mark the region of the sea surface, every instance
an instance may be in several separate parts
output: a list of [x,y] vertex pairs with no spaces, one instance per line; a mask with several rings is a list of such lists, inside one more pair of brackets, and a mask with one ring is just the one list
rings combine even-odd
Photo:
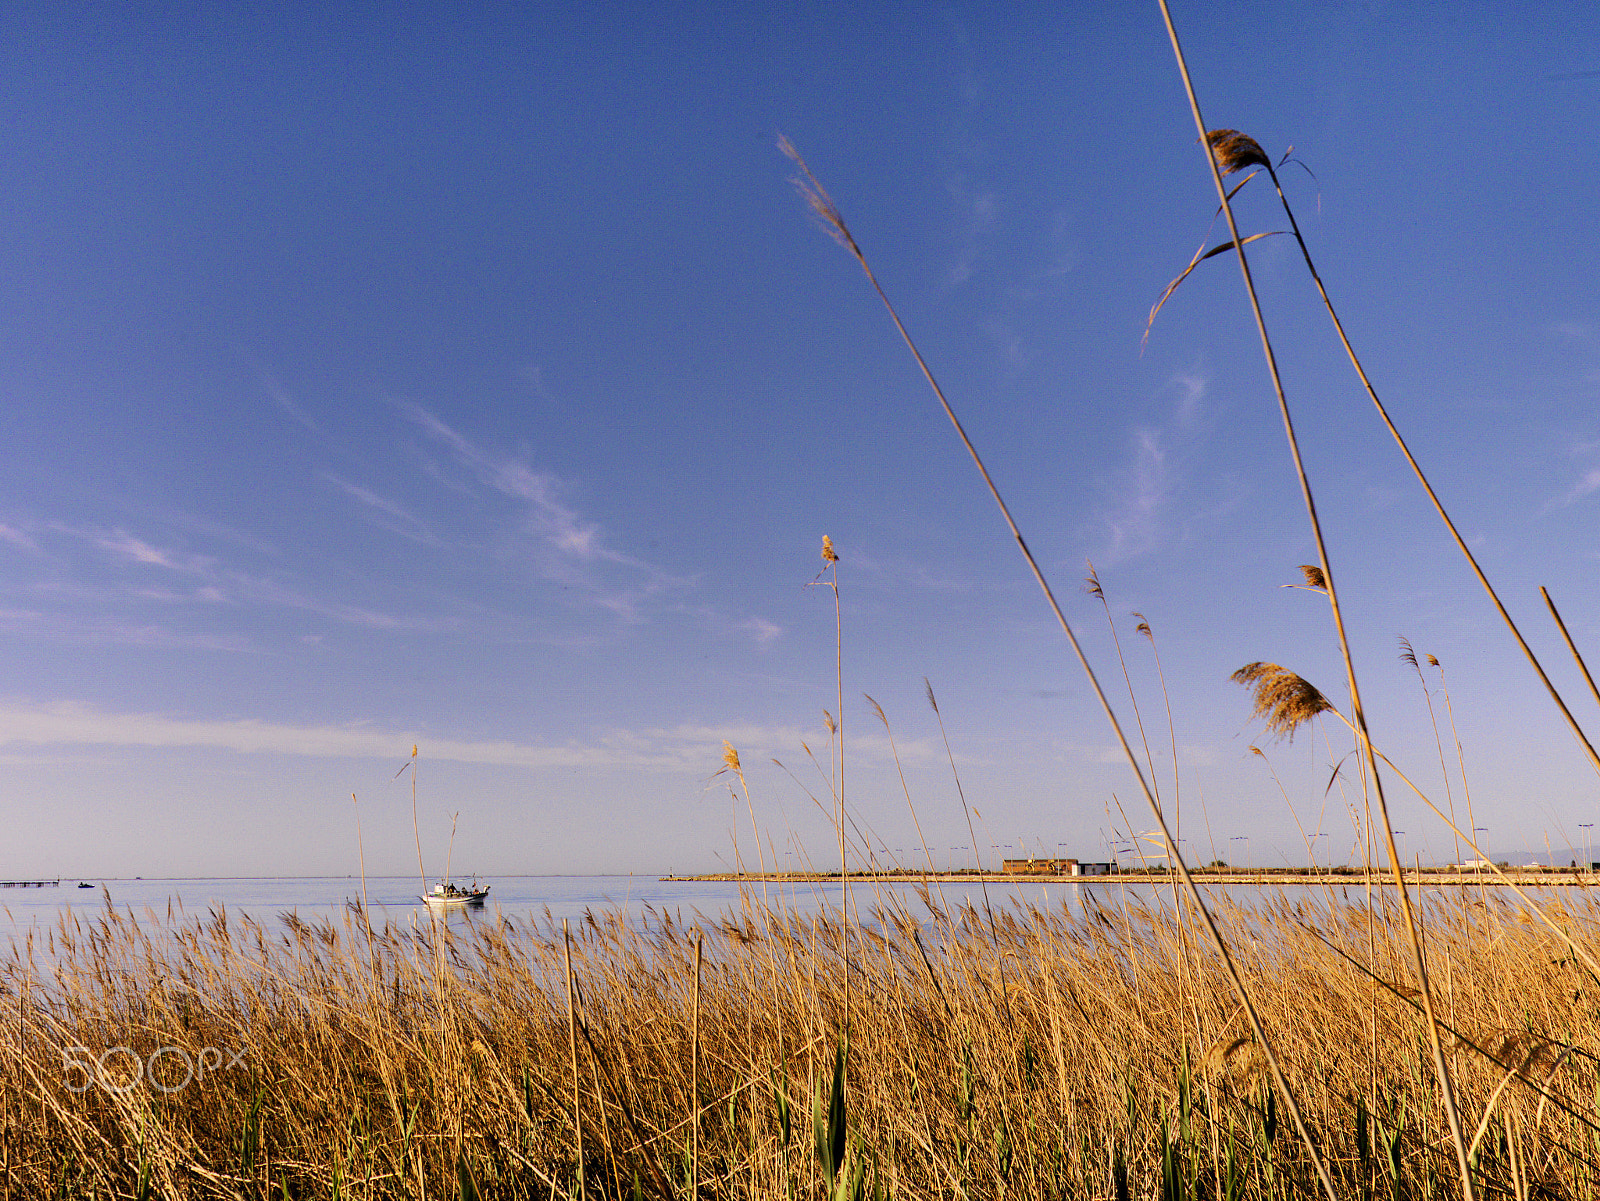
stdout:
[[[79,889],[77,880],[63,880],[58,888],[0,888],[0,933],[51,924],[69,909],[82,916],[95,914],[109,904],[136,917],[206,916],[213,908],[272,924],[291,914],[303,920],[342,919],[350,903],[362,901],[363,883],[359,877],[275,877],[265,878],[115,879],[89,881],[93,889]],[[475,920],[500,914],[515,920],[580,920],[588,913],[619,909],[637,920],[650,909],[690,923],[729,915],[742,907],[741,884],[725,881],[662,880],[654,876],[498,876],[484,880],[492,889],[484,909],[455,911],[451,916]],[[374,923],[410,921],[428,916],[417,877],[368,877],[364,887]],[[835,883],[746,883],[742,889],[758,904],[765,898],[806,914],[839,904],[839,885]],[[1019,899],[1042,905],[1078,904],[1090,886],[1069,882],[1034,882],[1023,884],[988,884],[988,898],[996,905]],[[925,914],[911,882],[875,885],[851,882],[851,904],[865,919],[882,894],[895,896]],[[935,901],[944,907],[984,903],[984,891],[978,884],[934,884]]]
[[[360,877],[278,877],[272,878],[114,879],[89,881],[94,887],[80,889],[74,879],[48,888],[0,888],[0,940],[47,929],[70,911],[80,919],[96,916],[108,903],[137,919],[208,918],[213,910],[275,926],[288,916],[341,923],[364,892]],[[581,920],[587,912],[621,910],[636,923],[651,914],[669,913],[682,924],[716,920],[739,911],[743,894],[809,915],[839,904],[838,882],[779,883],[663,880],[653,876],[498,876],[484,881],[493,887],[484,909],[452,912],[451,922],[493,921],[501,915],[519,924]],[[1051,911],[1062,906],[1079,913],[1088,904],[1170,903],[1170,884],[1107,878],[1093,881],[933,882],[930,895],[940,909],[1027,904]],[[368,877],[364,885],[374,924],[409,924],[431,920],[416,877]],[[928,916],[915,882],[851,882],[852,917],[873,925],[873,909],[898,900],[912,915]],[[1326,901],[1324,888],[1295,886],[1219,889],[1241,903]],[[1364,888],[1349,887],[1349,900],[1363,900]],[[1334,886],[1336,898],[1347,890]]]

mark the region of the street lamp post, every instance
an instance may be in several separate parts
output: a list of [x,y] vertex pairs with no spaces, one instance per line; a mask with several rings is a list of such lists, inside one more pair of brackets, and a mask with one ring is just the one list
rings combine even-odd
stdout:
[[1249,868],[1249,863],[1250,855],[1249,848],[1250,840],[1249,836],[1233,836],[1228,841],[1242,841],[1244,844],[1244,850],[1242,866]]
[[1309,854],[1312,868],[1314,873],[1316,868],[1315,849],[1317,839],[1328,837],[1323,831],[1317,831],[1307,836]]
[[1482,865],[1487,862],[1487,853],[1482,848],[1485,841],[1478,836],[1488,833],[1488,827],[1473,827],[1474,841],[1476,845],[1474,864],[1474,876],[1481,882]]

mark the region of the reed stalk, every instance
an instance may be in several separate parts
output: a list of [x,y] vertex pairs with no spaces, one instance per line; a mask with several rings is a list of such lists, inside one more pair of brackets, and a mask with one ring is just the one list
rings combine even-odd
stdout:
[[583,1201],[587,1197],[583,1145],[583,1129],[581,1111],[581,1079],[577,1043],[577,1026],[574,976],[571,959],[571,934],[567,920],[563,918],[562,927],[568,1035],[572,1086],[572,1117],[574,1132],[578,1201]]
[[[1149,771],[1152,791],[1157,804],[1161,801],[1159,785],[1147,735],[1116,625],[1109,608],[1109,604],[1092,562],[1087,563],[1088,572],[1083,585],[1084,592],[1100,601],[1122,674]],[[1175,811],[1173,815],[1174,825],[1178,826],[1179,816]]]
[[[1452,1083],[1435,1022],[1420,929],[1403,878],[1403,871],[1368,729],[1330,559],[1273,348],[1223,176],[1217,148],[1205,123],[1167,1],[1158,0],[1193,116],[1230,235],[1258,333],[1314,541],[1344,666],[1358,748],[1369,770],[1370,784],[1382,818],[1386,843],[1408,935],[1413,969],[1427,1011],[1430,1051],[1456,1151],[1463,1201],[1474,1201],[1475,1193]],[[1324,1169],[1320,1174],[1329,1199],[1333,1201],[1332,1184]]]
[[1142,613],[1134,612],[1130,614],[1139,620],[1135,631],[1144,636],[1150,646],[1157,669],[1169,728],[1169,743],[1172,760],[1173,780],[1173,808],[1175,833],[1181,835],[1181,775],[1176,740],[1176,731],[1170,696],[1158,647],[1148,620]]
[[[1259,162],[1269,173],[1306,265],[1343,348],[1375,409],[1472,572],[1546,690],[1594,770],[1600,773],[1600,756],[1551,680],[1461,534],[1377,393],[1339,318],[1313,260],[1275,169],[1264,154]],[[1229,209],[1229,222],[1232,230],[1232,213]]]
[[427,883],[420,843],[420,832],[417,807],[417,781],[418,747],[414,744],[412,756],[408,762],[396,773],[397,777],[408,769],[411,773],[411,794],[414,838],[418,861],[420,886],[423,892],[427,892]]
[[691,1170],[690,1201],[698,1201],[700,1190],[700,1132],[702,1111],[700,1085],[700,997],[703,950],[703,934],[697,929],[694,940],[694,964],[691,1025],[691,1106],[693,1111],[690,1160]]
[[1154,794],[1091,664],[1001,494],[927,363],[874,274],[865,255],[844,221],[843,216],[786,137],[779,145],[803,173],[799,186],[812,208],[836,240],[855,258],[883,305],[938,402],[972,460],[1087,679],[1123,755],[1131,769],[1172,853],[1171,857],[1228,972],[1228,978],[1295,1121],[1296,1128],[1331,1201],[1336,1201],[1320,1152],[1310,1138],[1244,980],[1234,962],[1233,956],[1189,871]]
[[1547,589],[1541,585],[1540,593],[1545,602],[1549,612],[1564,640],[1596,702],[1600,704],[1600,689],[1597,685]]
[[[850,891],[847,846],[847,823],[845,797],[845,760],[842,670],[842,613],[838,577],[838,557],[830,536],[824,534],[821,549],[824,570],[810,583],[831,589],[835,607],[837,718],[830,721],[835,763],[829,763],[835,774],[830,782],[833,791],[839,847],[841,886],[840,946],[842,959],[847,963],[849,958],[849,901]],[[845,1007],[848,1013],[848,991]]]
[[924,853],[927,872],[930,877],[936,872],[931,855],[931,849],[922,830],[918,814],[905,778],[892,728],[881,705],[869,695],[865,698],[883,724],[890,746],[897,773],[919,841]]
[[[1401,650],[1400,659],[1412,667],[1424,692],[1425,703],[1430,719],[1430,724],[1436,740],[1436,746],[1446,793],[1447,805],[1453,825],[1455,818],[1452,788],[1442,743],[1442,738],[1430,691],[1414,649],[1408,639],[1401,637],[1399,641]],[[1455,861],[1460,862],[1460,844],[1457,838],[1455,845]]]

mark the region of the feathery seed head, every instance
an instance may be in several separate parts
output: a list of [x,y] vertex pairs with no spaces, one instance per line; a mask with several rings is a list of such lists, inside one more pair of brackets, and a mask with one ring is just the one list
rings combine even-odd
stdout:
[[821,557],[825,562],[834,563],[838,562],[838,557],[836,553],[830,536],[824,535],[822,541]]
[[1484,1039],[1481,1045],[1495,1048],[1494,1058],[1507,1068],[1522,1074],[1538,1073],[1559,1063],[1570,1052],[1547,1039],[1527,1031],[1512,1031],[1495,1041]]
[[1245,1034],[1228,1041],[1215,1043],[1201,1056],[1199,1068],[1204,1075],[1213,1079],[1222,1078],[1232,1078],[1239,1083],[1265,1074],[1266,1062],[1251,1035]]
[[786,136],[780,136],[778,145],[781,151],[796,164],[801,173],[791,181],[830,236],[859,257],[860,253],[837,206],[813,174],[796,148]]
[[1326,591],[1327,586],[1325,575],[1318,565],[1304,564],[1298,567],[1305,581],[1305,586],[1312,589]]
[[1255,165],[1270,167],[1270,162],[1259,144],[1252,138],[1236,130],[1228,129],[1217,129],[1207,133],[1207,139],[1217,158],[1220,171],[1224,175],[1231,174],[1245,167]]
[[924,680],[926,696],[930,706],[937,715],[939,711],[937,702],[934,691],[931,686],[931,683],[926,676]]
[[1433,654],[1427,654],[1425,657],[1426,662],[1430,665],[1436,667],[1440,667],[1440,662]]
[[1088,575],[1084,578],[1083,591],[1088,594],[1104,601],[1104,593],[1091,562],[1088,566]]
[[1136,632],[1141,634],[1149,640],[1153,642],[1153,634],[1147,619],[1140,613],[1134,612],[1130,615],[1139,619],[1139,623],[1136,627]]
[[1411,643],[1405,636],[1399,636],[1398,641],[1400,649],[1399,659],[1420,672],[1418,660]]
[[723,759],[727,769],[737,774],[741,772],[741,764],[738,752],[726,739],[723,744]]
[[1254,688],[1252,716],[1263,720],[1269,733],[1275,738],[1292,740],[1298,728],[1319,714],[1332,710],[1332,706],[1317,688],[1296,674],[1276,664],[1255,662],[1238,669],[1230,677],[1235,683]]
[[837,732],[837,725],[835,719],[831,713],[823,709],[823,714],[825,726],[831,736]]

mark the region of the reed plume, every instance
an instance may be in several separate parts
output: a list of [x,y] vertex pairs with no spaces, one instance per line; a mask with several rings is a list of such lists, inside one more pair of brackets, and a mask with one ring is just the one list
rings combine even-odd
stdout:
[[1262,166],[1270,169],[1272,164],[1258,143],[1251,137],[1233,129],[1215,129],[1205,136],[1217,160],[1219,168],[1224,176],[1234,173],[1248,166]]
[[1283,587],[1301,587],[1310,590],[1326,592],[1327,588],[1326,579],[1319,565],[1303,564],[1297,569],[1301,572],[1304,583],[1300,585],[1283,585]]
[[1273,738],[1292,741],[1299,727],[1333,707],[1316,687],[1297,674],[1277,664],[1255,661],[1238,669],[1229,676],[1233,682],[1253,689],[1252,716],[1263,721]]
[[[1437,715],[1432,703],[1431,693],[1412,644],[1405,636],[1399,636],[1400,660],[1412,668],[1423,690],[1425,702],[1436,741],[1436,746],[1446,793],[1447,805],[1453,826],[1455,819],[1452,785],[1445,757]],[[1460,843],[1458,837],[1455,844],[1455,860],[1460,861]],[[1436,662],[1430,654],[1429,660]]]

